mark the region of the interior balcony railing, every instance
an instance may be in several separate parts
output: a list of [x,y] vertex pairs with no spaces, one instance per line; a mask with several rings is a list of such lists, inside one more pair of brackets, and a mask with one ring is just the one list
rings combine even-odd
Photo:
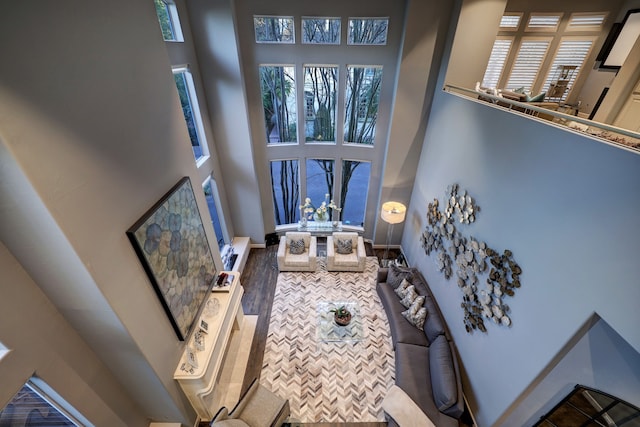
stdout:
[[[562,127],[568,130],[591,136],[597,140],[640,155],[640,133],[584,118],[574,115],[536,105],[532,103],[516,101],[502,96],[462,87],[447,84],[444,88],[445,92],[483,102],[487,102],[515,113],[535,117],[543,122]],[[565,107],[560,103],[558,107]]]

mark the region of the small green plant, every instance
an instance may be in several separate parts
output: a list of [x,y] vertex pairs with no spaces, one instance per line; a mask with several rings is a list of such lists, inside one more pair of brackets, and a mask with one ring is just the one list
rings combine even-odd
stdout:
[[336,317],[341,318],[345,318],[350,316],[351,314],[349,310],[344,306],[339,307],[334,309],[329,310],[334,313]]

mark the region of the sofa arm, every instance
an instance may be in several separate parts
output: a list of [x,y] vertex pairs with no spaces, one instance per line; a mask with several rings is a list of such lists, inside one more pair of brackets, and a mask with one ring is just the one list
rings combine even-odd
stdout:
[[280,261],[284,262],[286,251],[286,236],[281,236],[279,245],[277,253],[277,259]]
[[387,280],[388,272],[388,268],[384,267],[386,268],[379,268],[377,276],[377,282],[380,283],[385,283]]

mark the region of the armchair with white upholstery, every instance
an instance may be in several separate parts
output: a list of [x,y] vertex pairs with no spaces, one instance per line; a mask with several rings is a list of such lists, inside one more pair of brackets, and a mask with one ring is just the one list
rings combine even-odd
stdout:
[[[366,260],[366,252],[363,237],[354,232],[334,232],[332,235],[327,237],[327,271],[364,271]],[[351,250],[350,253],[346,253],[350,245]]]
[[281,398],[263,386],[255,378],[249,388],[230,413],[226,407],[222,407],[214,417],[210,424],[211,427],[279,427],[286,421],[290,414],[290,410],[288,400]]
[[[280,271],[315,271],[317,267],[317,240],[315,236],[311,236],[311,232],[288,232],[281,236],[277,256],[278,267]],[[301,241],[305,248],[297,255],[295,249],[291,251],[291,245],[296,245],[296,241],[299,245]]]

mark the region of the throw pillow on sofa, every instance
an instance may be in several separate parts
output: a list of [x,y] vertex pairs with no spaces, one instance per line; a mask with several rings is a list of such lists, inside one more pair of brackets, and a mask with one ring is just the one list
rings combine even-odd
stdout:
[[304,241],[303,239],[298,239],[296,240],[292,240],[289,245],[290,253],[294,255],[298,255],[303,254],[305,250],[305,246]]
[[403,279],[401,283],[398,287],[396,287],[394,291],[399,298],[402,299],[406,294],[408,287],[411,286],[411,283],[405,279]]
[[387,278],[387,283],[393,287],[393,288],[397,288],[402,282],[405,279],[411,283],[413,279],[413,272],[409,269],[402,268],[397,266],[391,263],[389,266]]
[[414,302],[409,308],[409,309],[401,313],[412,325],[419,329],[422,329],[427,315],[427,309],[421,306],[424,301],[424,297],[418,297]]
[[352,244],[352,240],[350,239],[339,239],[338,237],[337,242],[337,253],[340,254],[346,255],[347,254],[351,254],[353,251]]
[[419,296],[415,290],[415,288],[413,285],[408,288],[407,287],[407,292],[405,296],[400,300],[401,304],[406,308],[410,308],[412,304],[416,301],[419,301],[421,306],[424,302],[425,298],[424,296]]

